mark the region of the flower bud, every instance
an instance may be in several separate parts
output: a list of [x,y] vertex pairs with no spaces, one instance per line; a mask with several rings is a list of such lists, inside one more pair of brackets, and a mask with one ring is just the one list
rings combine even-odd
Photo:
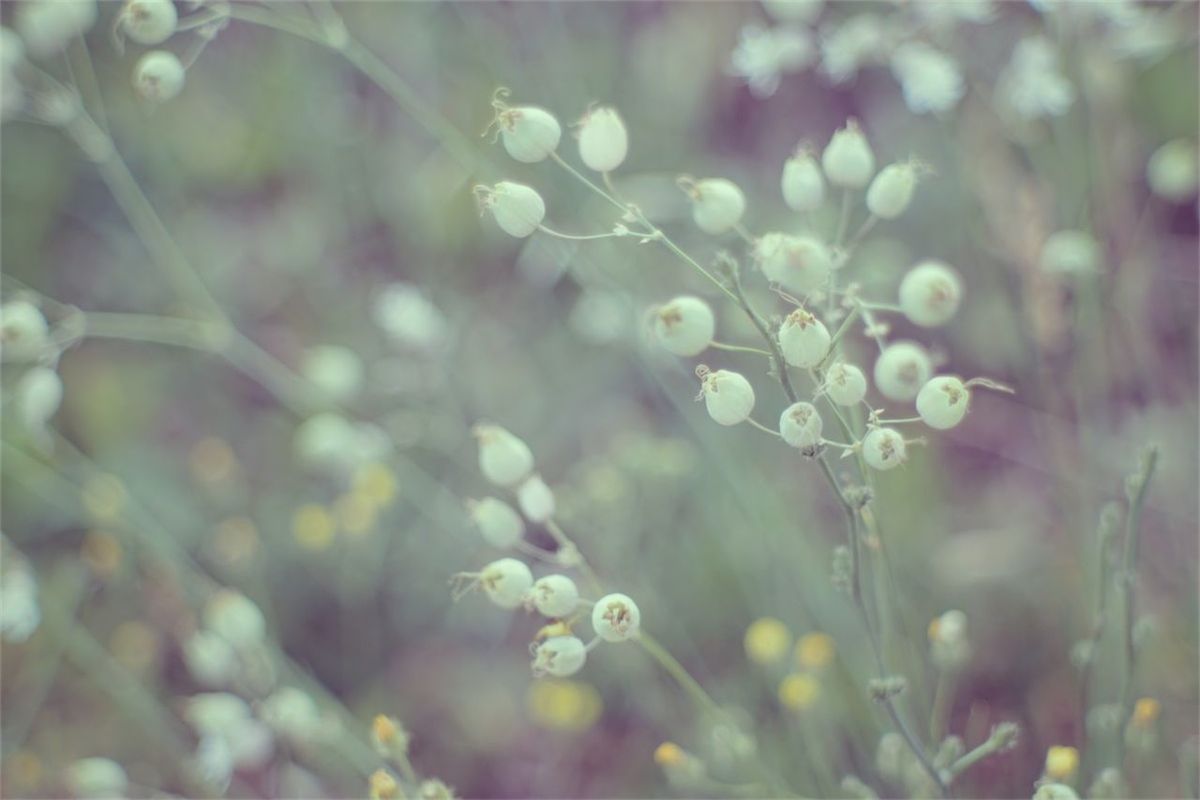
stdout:
[[118,798],[126,796],[128,788],[128,780],[124,769],[116,762],[110,759],[94,757],[77,760],[66,771],[67,784],[75,798]]
[[517,489],[517,498],[519,507],[526,517],[536,523],[544,523],[553,517],[556,509],[556,504],[553,492],[539,475],[534,474],[525,479]]
[[511,486],[519,482],[533,471],[534,465],[533,454],[526,443],[505,429],[491,424],[482,423],[475,426],[473,431],[479,447],[479,463],[480,471],[488,481],[501,486]]
[[1196,142],[1183,139],[1178,139],[1166,143],[1157,149],[1148,161],[1147,168],[1147,180],[1152,191],[1161,197],[1176,202],[1186,200],[1196,194],[1198,182],[1197,147]]
[[305,378],[327,396],[337,402],[342,402],[355,396],[361,387],[364,371],[362,361],[354,351],[345,347],[330,345],[320,345],[306,351],[301,371]]
[[827,371],[822,390],[834,404],[848,407],[856,405],[864,399],[867,389],[867,383],[864,373],[856,366],[842,362],[836,362]]
[[582,640],[574,636],[554,636],[535,646],[532,670],[536,678],[548,675],[555,677],[568,677],[578,672],[586,662],[587,650]]
[[1076,276],[1093,274],[1097,272],[1102,262],[1100,247],[1092,236],[1081,230],[1060,230],[1051,235],[1042,246],[1039,262],[1042,270],[1049,274],[1063,276]]
[[1079,763],[1079,754],[1076,748],[1068,746],[1051,746],[1047,751],[1044,772],[1045,776],[1053,780],[1063,781],[1072,779],[1078,769]]
[[209,692],[194,695],[188,698],[183,709],[183,717],[196,732],[202,734],[221,734],[241,721],[251,717],[251,707],[239,696],[226,692]]
[[825,195],[825,181],[817,160],[807,148],[801,148],[785,162],[781,178],[781,189],[786,205],[794,211],[807,212],[815,210],[823,204]]
[[621,642],[632,638],[637,632],[640,625],[640,612],[635,602],[627,595],[616,593],[603,596],[593,607],[592,622],[596,635],[608,642]]
[[177,25],[177,14],[173,0],[127,0],[121,12],[117,22],[120,31],[136,42],[143,45],[155,45],[164,41],[174,33]]
[[265,619],[257,605],[244,595],[232,589],[220,589],[207,603],[204,613],[205,626],[213,633],[219,636],[236,649],[252,646],[261,642],[265,636],[266,624]]
[[741,374],[727,370],[705,371],[702,375],[702,392],[709,415],[719,424],[727,426],[739,424],[748,418],[755,404],[755,395],[752,386]]
[[931,660],[939,669],[950,671],[961,669],[971,658],[971,648],[967,636],[967,617],[965,613],[957,609],[948,611],[931,621],[928,627],[928,637],[930,641]]
[[791,291],[801,294],[808,294],[826,286],[832,266],[832,259],[829,249],[819,240],[806,236],[795,236],[779,233],[769,233],[754,241],[753,255],[765,277]]
[[861,189],[867,185],[875,171],[875,161],[873,153],[865,136],[860,130],[856,121],[851,118],[845,126],[834,133],[822,155],[822,165],[827,179],[832,185],[849,189]]
[[182,645],[183,660],[189,672],[196,681],[202,685],[213,688],[229,684],[235,676],[238,668],[237,653],[225,639],[210,631],[202,630],[191,635]]
[[373,719],[370,730],[370,739],[372,746],[379,755],[391,759],[401,759],[407,757],[411,738],[408,732],[398,720],[388,715],[378,714]]
[[900,341],[889,345],[881,352],[875,363],[874,370],[874,382],[881,394],[891,400],[904,402],[913,400],[932,375],[932,363],[926,351],[917,343],[908,341]]
[[36,366],[25,372],[15,388],[16,402],[20,418],[27,429],[34,432],[41,432],[53,416],[57,413],[63,399],[63,384],[56,371],[48,367]]
[[487,543],[499,549],[506,549],[512,547],[522,538],[524,531],[524,524],[517,512],[506,503],[496,498],[488,497],[468,503],[468,513],[473,523]]
[[899,217],[909,207],[917,182],[917,166],[910,161],[890,164],[882,169],[870,184],[866,197],[866,204],[871,214],[882,219],[889,220]]
[[49,329],[46,319],[37,307],[25,300],[14,300],[0,305],[0,355],[5,360],[30,360],[40,355],[47,345],[49,338]]
[[823,422],[818,410],[809,402],[800,401],[789,406],[780,414],[779,431],[784,441],[791,446],[806,449],[816,448],[821,443]]
[[778,339],[781,351],[785,360],[789,365],[806,369],[817,366],[828,354],[831,344],[831,336],[825,325],[813,315],[804,309],[797,309],[786,317],[779,330]]
[[962,283],[957,273],[945,263],[930,260],[919,263],[906,274],[899,287],[899,303],[904,314],[911,322],[924,327],[934,327],[946,324],[957,312],[963,293]]
[[155,50],[147,53],[137,62],[133,75],[133,85],[138,95],[144,100],[154,103],[164,103],[174,98],[181,92],[185,82],[186,70],[177,57],[169,51]]
[[76,37],[87,31],[95,22],[97,15],[97,4],[95,0],[30,0],[17,5],[14,16],[14,25],[30,54],[38,58],[47,58],[60,52]]
[[565,617],[575,611],[579,602],[579,593],[575,582],[568,577],[560,574],[552,574],[539,579],[534,583],[530,593],[529,601],[541,615],[553,618]]
[[589,110],[579,122],[579,148],[581,160],[591,169],[598,172],[609,172],[620,166],[626,158],[628,150],[628,136],[626,128],[619,114],[614,108],[607,106],[599,106]]
[[872,429],[862,440],[862,452],[864,459],[869,466],[878,470],[889,470],[903,463],[906,459],[906,445],[902,436],[896,430],[881,427]]
[[534,163],[542,161],[555,151],[561,138],[561,126],[555,117],[545,109],[532,106],[524,106],[503,109],[498,112],[496,120],[505,149],[513,159],[526,163]]
[[502,558],[487,565],[479,574],[479,584],[492,602],[501,608],[514,609],[521,605],[533,584],[532,574],[528,566],[521,561],[511,558]]
[[1049,782],[1040,784],[1032,796],[1032,800],[1079,800],[1077,793],[1068,785],[1060,783]]
[[916,398],[916,407],[919,415],[926,424],[935,429],[944,430],[956,427],[964,418],[970,402],[970,393],[962,380],[954,376],[938,376],[929,380],[921,389]]
[[419,287],[405,282],[396,282],[385,287],[376,295],[372,310],[374,320],[393,342],[402,346],[420,350],[428,350],[436,347],[446,339],[450,327],[442,311],[428,299]]
[[715,330],[715,320],[713,312],[706,302],[693,296],[679,296],[654,310],[653,326],[656,337],[662,346],[674,355],[688,357],[697,355],[708,347],[713,338]]
[[737,185],[726,179],[716,177],[693,182],[688,178],[680,182],[692,201],[693,220],[702,231],[711,235],[718,235],[732,230],[740,221],[744,213],[746,204],[745,196]]
[[511,236],[522,238],[530,236],[541,224],[545,215],[545,203],[537,191],[528,186],[514,182],[502,181],[492,187],[476,186],[475,191],[484,209],[490,210],[499,227]]
[[293,743],[302,744],[312,743],[330,732],[315,700],[307,693],[297,688],[285,686],[275,691],[262,702],[260,712],[262,719],[270,728]]

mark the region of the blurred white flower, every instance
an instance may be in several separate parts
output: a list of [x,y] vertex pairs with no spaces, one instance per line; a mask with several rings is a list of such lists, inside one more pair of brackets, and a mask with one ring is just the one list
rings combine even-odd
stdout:
[[791,22],[810,22],[819,16],[826,0],[761,0],[762,4],[767,12],[777,20]]
[[322,715],[315,701],[310,695],[295,687],[283,687],[264,700],[260,709],[262,720],[280,735],[295,743],[301,744],[315,742],[323,733],[330,732],[330,724]]
[[873,14],[860,14],[846,20],[836,27],[830,27],[822,30],[820,47],[822,68],[835,83],[845,82],[853,78],[862,67],[878,62],[887,39],[883,25],[879,17]]
[[354,351],[348,348],[334,345],[320,345],[309,349],[305,352],[301,370],[305,378],[320,389],[324,394],[336,402],[343,402],[355,396],[361,388],[364,370],[362,362]]
[[806,30],[785,26],[766,28],[750,23],[742,28],[738,45],[732,53],[729,73],[744,80],[756,97],[767,97],[775,93],[778,88],[782,74],[800,71],[813,62],[816,54],[810,34]]
[[41,619],[36,578],[25,559],[12,549],[6,538],[3,542],[3,561],[0,570],[0,636],[6,641],[14,643],[23,642],[31,636],[40,623]]
[[66,771],[67,782],[72,793],[77,798],[118,798],[126,796],[128,780],[125,772],[121,765],[111,759],[94,757],[77,760]]
[[927,23],[935,27],[948,27],[960,22],[983,23],[990,21],[995,15],[995,4],[990,0],[922,0],[911,4],[914,12]]
[[956,106],[964,94],[965,86],[960,69],[955,61],[945,54],[922,42],[909,42],[899,46],[892,55],[891,66],[893,73],[901,85],[907,106],[915,114],[948,110]]
[[394,342],[407,347],[424,350],[435,348],[445,340],[449,326],[442,312],[413,284],[398,282],[385,287],[374,303],[373,314],[375,321]]
[[1181,29],[1177,21],[1171,19],[1168,14],[1139,7],[1131,7],[1128,14],[1119,20],[1113,18],[1107,38],[1110,48],[1118,55],[1143,61],[1153,61],[1166,56],[1181,40]]
[[1013,52],[1011,60],[1000,76],[998,83],[998,97],[1000,102],[1023,119],[1032,120],[1064,114],[1071,106],[1075,97],[1075,89],[1060,70],[1058,54],[1052,42],[1040,34],[1025,38],[1019,42]]
[[24,41],[27,49],[35,57],[46,58],[62,51],[72,39],[83,34],[94,24],[97,16],[97,0],[27,0],[17,7],[14,17],[14,26]]

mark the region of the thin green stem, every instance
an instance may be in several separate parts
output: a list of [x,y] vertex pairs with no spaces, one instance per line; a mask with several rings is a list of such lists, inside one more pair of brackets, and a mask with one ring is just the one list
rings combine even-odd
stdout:
[[757,354],[771,358],[773,354],[768,351],[759,348],[721,343],[723,342],[711,341],[708,346],[713,349],[732,352],[740,352]]

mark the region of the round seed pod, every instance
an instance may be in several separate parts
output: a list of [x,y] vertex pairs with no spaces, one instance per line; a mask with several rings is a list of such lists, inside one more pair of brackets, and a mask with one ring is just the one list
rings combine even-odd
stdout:
[[822,442],[823,421],[815,406],[808,402],[800,401],[789,406],[780,414],[779,431],[784,441],[790,446],[805,449],[815,448]]
[[766,278],[790,291],[805,295],[826,287],[833,264],[832,256],[827,246],[817,238],[806,236],[795,236],[779,233],[769,233],[756,240],[752,254]]
[[519,506],[527,518],[534,522],[543,523],[553,517],[556,509],[556,504],[553,492],[539,475],[534,474],[525,479],[517,489],[517,498]]
[[628,134],[623,120],[614,108],[607,106],[599,106],[589,110],[579,122],[579,148],[581,160],[591,169],[598,172],[611,172],[622,164],[628,154]]
[[873,428],[862,440],[862,452],[864,459],[868,465],[875,469],[883,471],[892,469],[903,463],[906,459],[906,445],[902,436],[892,428]]
[[715,333],[715,318],[710,306],[704,301],[694,296],[680,296],[657,308],[654,313],[653,326],[656,338],[665,349],[677,356],[688,357],[697,355],[708,347]]
[[835,132],[822,154],[822,165],[827,179],[831,185],[849,189],[860,189],[866,186],[875,172],[875,158],[868,142],[855,120],[850,119],[845,126]]
[[693,183],[689,182],[685,188],[691,199],[694,223],[703,231],[711,235],[718,235],[732,230],[740,221],[745,211],[746,203],[745,196],[739,187],[731,181],[721,178],[707,178]]
[[511,486],[519,482],[534,470],[534,457],[526,442],[500,426],[489,424],[478,424],[473,430],[479,446],[479,467],[485,478],[494,484],[502,486]]
[[708,413],[718,424],[729,426],[741,423],[749,417],[755,403],[755,396],[753,388],[747,379],[739,373],[726,370],[717,370],[705,374],[702,380],[702,392]]
[[484,207],[491,212],[499,227],[510,235],[519,238],[526,238],[536,231],[545,217],[545,203],[536,190],[528,186],[514,182],[502,181],[489,188],[477,189]]
[[939,261],[920,262],[906,273],[899,287],[899,303],[904,314],[911,322],[924,327],[934,327],[943,325],[950,321],[958,310],[963,294],[962,282],[957,273],[949,266]]
[[878,218],[889,220],[897,218],[908,208],[914,194],[918,178],[916,166],[909,161],[890,164],[882,169],[870,184],[866,197],[866,203],[869,211]]
[[916,398],[916,405],[918,413],[924,422],[932,428],[943,430],[954,428],[961,422],[967,413],[970,401],[970,392],[961,379],[954,376],[938,376],[929,380],[921,389]]
[[640,624],[640,611],[636,603],[627,595],[616,593],[603,596],[593,607],[592,623],[597,636],[608,642],[621,642],[632,638],[638,631]]
[[547,639],[536,646],[531,667],[535,677],[551,676],[556,677],[567,677],[576,673],[584,666],[587,656],[586,646],[577,636],[555,636]]
[[888,345],[880,354],[875,363],[874,370],[874,382],[881,394],[890,400],[905,402],[913,400],[931,376],[933,368],[929,355],[919,344],[909,341],[900,341]]
[[825,180],[816,158],[806,149],[800,149],[785,162],[781,177],[781,186],[784,202],[794,211],[807,212],[815,210],[823,204],[825,197]]
[[503,145],[511,157],[523,163],[534,163],[542,161],[555,151],[560,141],[562,132],[561,127],[554,115],[542,108],[534,106],[522,106],[502,109],[498,114],[496,120]]
[[515,545],[524,535],[524,523],[519,514],[508,504],[496,498],[487,497],[480,500],[469,502],[468,513],[473,523],[478,529],[481,535],[488,544],[499,549],[507,549]]
[[133,75],[133,86],[138,95],[144,100],[154,103],[164,103],[176,97],[182,90],[185,82],[186,70],[178,58],[171,51],[155,50],[144,54],[135,67]]
[[479,575],[479,584],[485,593],[494,604],[504,609],[515,609],[523,603],[533,584],[532,573],[526,564],[514,558],[503,558],[492,562],[483,568]]
[[823,390],[833,403],[842,406],[855,406],[864,399],[867,389],[867,383],[864,373],[856,366],[842,362],[837,362],[827,370]]
[[565,575],[555,574],[541,577],[534,583],[530,593],[530,602],[542,615],[553,618],[565,617],[575,611],[579,603],[579,593],[575,582]]
[[143,45],[156,45],[166,40],[175,32],[177,21],[177,13],[173,0],[127,0],[118,19],[119,29],[133,41]]
[[786,317],[779,330],[778,339],[781,351],[785,360],[789,365],[806,369],[816,367],[828,353],[832,340],[830,333],[824,324],[813,315],[804,309],[797,309]]

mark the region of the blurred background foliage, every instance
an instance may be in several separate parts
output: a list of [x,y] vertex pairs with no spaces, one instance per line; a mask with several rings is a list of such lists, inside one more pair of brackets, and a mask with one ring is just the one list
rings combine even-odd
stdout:
[[[640,331],[644,308],[677,293],[714,294],[661,249],[628,241],[510,240],[475,209],[470,186],[508,178],[538,187],[557,230],[606,231],[612,214],[552,164],[520,165],[483,137],[497,85],[570,121],[597,100],[620,108],[633,142],[618,185],[706,261],[717,247],[690,229],[676,174],[732,177],[750,198],[747,222],[755,233],[793,224],[778,197],[779,166],[800,139],[821,143],[851,115],[860,119],[882,163],[915,155],[933,168],[909,214],[877,233],[850,265],[867,295],[889,301],[905,268],[927,256],[956,264],[967,285],[963,312],[934,338],[900,320],[893,333],[932,345],[955,374],[988,376],[1016,387],[1016,396],[979,395],[966,424],[916,449],[908,466],[880,477],[876,512],[887,535],[900,600],[888,645],[911,686],[902,702],[914,719],[926,720],[935,680],[924,660],[927,621],[953,607],[967,612],[975,655],[954,693],[948,728],[974,746],[1002,719],[1022,724],[1018,748],[978,767],[955,789],[965,796],[1028,796],[1051,744],[1083,745],[1072,648],[1092,626],[1096,519],[1150,440],[1163,448],[1145,512],[1137,597],[1155,627],[1138,670],[1138,691],[1162,701],[1162,744],[1136,772],[1143,797],[1182,793],[1176,750],[1197,732],[1197,280],[1195,207],[1149,196],[1142,171],[1160,143],[1197,134],[1195,37],[1153,64],[1110,63],[1100,98],[1029,134],[1004,130],[990,108],[988,82],[1006,63],[1016,38],[1045,24],[1037,8],[1006,2],[990,24],[958,29],[950,44],[973,85],[955,113],[914,116],[886,69],[834,86],[815,71],[786,76],[773,97],[757,98],[726,69],[743,24],[768,19],[756,3],[337,3],[349,30],[457,134],[432,131],[331,50],[235,19],[190,67],[183,95],[162,107],[142,104],[128,85],[136,48],[118,54],[104,35],[118,5],[105,3],[87,40],[99,89],[83,88],[152,204],[231,320],[277,360],[299,370],[306,348],[332,343],[353,349],[367,367],[354,415],[381,425],[398,454],[366,489],[305,468],[292,449],[299,416],[220,358],[156,344],[85,338],[60,359],[66,393],[51,453],[38,454],[6,420],[2,530],[36,569],[47,623],[28,643],[4,645],[4,794],[59,796],[64,766],[86,755],[116,758],[138,785],[179,791],[178,768],[154,730],[104,689],[108,669],[63,660],[51,617],[72,620],[172,718],[195,687],[178,645],[198,613],[180,574],[191,569],[243,590],[262,607],[281,649],[347,707],[362,731],[374,713],[394,713],[413,734],[413,762],[468,796],[652,796],[670,791],[651,754],[666,739],[703,754],[712,749],[686,697],[636,648],[603,647],[571,681],[532,682],[526,645],[539,623],[471,599],[452,604],[446,578],[494,559],[462,517],[460,498],[483,495],[469,426],[493,419],[527,439],[559,500],[562,521],[608,584],[637,598],[647,625],[719,701],[744,712],[766,761],[808,794],[831,795],[844,772],[872,781],[875,743],[886,722],[862,693],[871,657],[850,606],[829,584],[830,554],[843,535],[837,507],[809,464],[748,428],[717,429],[696,403],[692,368],[654,351]],[[5,295],[31,290],[85,310],[191,315],[90,164],[58,130],[7,121],[0,156]],[[793,633],[831,632],[838,651],[802,712],[781,707],[775,692],[788,667],[751,663],[742,649],[744,629],[761,616],[781,618]],[[392,346],[371,319],[372,301],[395,280],[417,284],[449,320],[450,339],[432,354]],[[1067,282],[1037,274],[1038,249],[1053,230],[1090,229],[1105,246],[1107,270],[1093,281]],[[768,422],[782,405],[753,354],[708,353],[706,362],[752,375]],[[361,775],[306,756],[324,794],[362,794]],[[1110,636],[1098,661],[1097,695],[1115,694],[1121,645]],[[235,780],[233,796],[287,795],[281,771]],[[752,342],[754,332],[730,310],[717,321],[722,340]],[[829,4],[831,18],[894,4]],[[353,503],[367,492],[377,509],[356,523]],[[865,361],[870,342],[856,334],[847,347]],[[125,527],[170,544],[158,552]],[[1091,70],[1087,39],[1071,42]]]

